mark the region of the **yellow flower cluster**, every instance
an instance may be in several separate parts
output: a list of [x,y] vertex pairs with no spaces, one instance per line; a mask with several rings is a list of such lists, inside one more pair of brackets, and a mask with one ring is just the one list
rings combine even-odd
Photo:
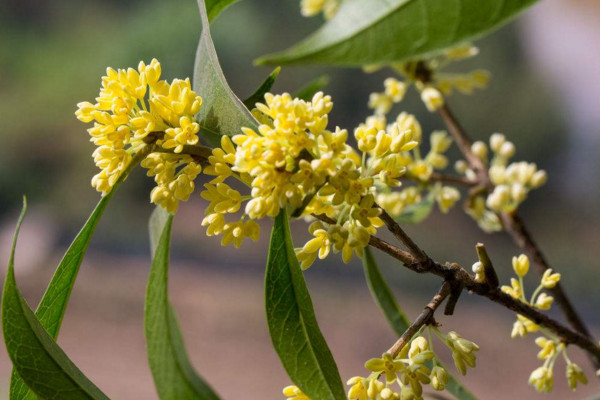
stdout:
[[185,145],[195,145],[199,139],[197,134],[200,127],[194,116],[200,111],[202,100],[191,88],[189,79],[183,80],[176,79],[171,83],[160,79],[162,65],[154,58],[149,65],[140,62],[137,69],[107,69],[106,75],[102,77],[100,92],[95,104],[81,101],[75,114],[80,121],[88,123],[94,122],[94,126],[88,129],[92,141],[97,147],[93,154],[95,163],[102,171],[92,178],[92,185],[104,195],[109,193],[135,154],[149,143],[156,143],[157,150],[172,154],[152,153],[141,164],[149,170],[148,175],[154,176],[157,184],[151,195],[151,201],[172,213],[177,210],[178,202],[187,199],[194,189],[193,181],[202,169],[189,155],[180,155]]
[[[501,230],[501,224],[495,212],[513,212],[526,199],[529,192],[543,185],[547,180],[547,173],[543,170],[538,170],[534,163],[520,162],[508,163],[515,153],[515,147],[513,143],[507,140],[503,134],[496,133],[490,136],[489,147],[483,141],[477,141],[472,144],[471,151],[487,165],[489,164],[489,174],[490,180],[494,187],[493,191],[485,198],[483,194],[473,197],[467,205],[467,213],[473,217],[485,231],[494,231]],[[469,168],[465,161],[461,160],[455,164],[456,171],[470,180],[476,180],[475,172]],[[492,154],[490,159],[489,148]]]
[[336,13],[339,7],[341,0],[301,0],[300,4],[301,10],[301,14],[306,17],[311,17],[316,15],[322,12],[326,19],[332,18]]
[[[587,384],[587,379],[580,367],[572,362],[567,355],[566,346],[560,338],[521,315],[517,315],[511,334],[511,339],[519,336],[523,337],[532,332],[539,332],[544,335],[536,338],[535,343],[540,349],[537,359],[544,360],[543,365],[533,371],[529,378],[529,382],[539,392],[550,392],[553,388],[553,370],[555,363],[562,353],[566,363],[566,376],[570,388],[574,390],[578,383]],[[501,290],[512,297],[541,310],[549,310],[553,302],[553,297],[546,294],[542,290],[554,288],[561,278],[560,273],[553,273],[551,269],[545,271],[538,286],[529,300],[526,299],[523,279],[529,271],[530,261],[526,255],[522,254],[512,259],[512,265],[517,278],[511,278],[511,286],[502,286]]]
[[396,72],[405,78],[404,82],[392,77],[388,78],[384,81],[385,91],[372,93],[369,98],[369,106],[378,115],[385,115],[390,111],[394,104],[401,101],[409,86],[414,82],[416,88],[420,93],[421,98],[426,107],[430,112],[434,112],[444,105],[444,95],[450,95],[455,90],[464,94],[471,94],[477,89],[483,89],[487,87],[490,77],[489,71],[477,70],[462,74],[458,73],[447,73],[441,72],[448,64],[475,56],[480,52],[477,48],[469,44],[465,44],[449,50],[440,56],[432,57],[418,62],[392,63],[388,65],[369,65],[364,68],[365,72],[373,72],[385,66],[389,66]]
[[[347,396],[349,400],[411,399],[418,400],[423,399],[423,385],[430,385],[435,391],[441,391],[445,389],[448,382],[448,373],[439,363],[438,359],[427,340],[419,333],[402,349],[397,357],[393,358],[391,354],[385,352],[381,358],[375,358],[368,360],[364,367],[372,373],[366,377],[356,376],[348,380],[347,384],[350,386]],[[475,352],[479,349],[477,345],[461,337],[454,332],[443,334],[437,328],[429,327],[452,352],[456,367],[464,376],[467,366],[475,367]],[[379,380],[380,376],[384,378],[383,382]]]

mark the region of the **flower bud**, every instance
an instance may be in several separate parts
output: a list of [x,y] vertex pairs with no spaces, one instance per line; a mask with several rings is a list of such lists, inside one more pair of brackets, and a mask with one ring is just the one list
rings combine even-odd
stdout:
[[512,260],[513,269],[517,275],[518,276],[522,278],[526,275],[529,269],[530,263],[529,258],[524,254],[522,254],[518,257],[513,257]]
[[559,281],[561,277],[561,273],[552,273],[552,269],[547,269],[544,273],[542,277],[541,283],[544,288],[550,289],[555,287]]
[[500,133],[495,133],[491,135],[490,140],[490,148],[496,153],[498,153],[503,144],[507,141],[504,135]]
[[511,142],[509,142],[508,141],[503,143],[498,152],[498,154],[505,158],[510,158],[514,155],[516,150],[514,144]]
[[482,160],[486,160],[487,159],[488,151],[487,147],[485,143],[481,141],[477,141],[472,144],[471,149],[472,153]]
[[439,366],[436,366],[432,369],[430,377],[431,381],[431,385],[434,390],[440,391],[444,390],[448,381],[448,376],[447,371],[443,368]]
[[430,112],[434,112],[438,109],[444,104],[444,100],[442,94],[436,89],[432,87],[426,87],[421,93],[421,98]]

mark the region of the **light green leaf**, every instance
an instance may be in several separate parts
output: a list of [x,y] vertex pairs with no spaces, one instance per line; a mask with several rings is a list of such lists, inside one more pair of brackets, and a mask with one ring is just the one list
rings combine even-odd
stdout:
[[151,250],[154,255],[151,268],[147,287],[145,309],[145,330],[149,363],[157,391],[161,400],[185,400],[189,399],[210,400],[219,400],[218,396],[214,392],[195,371],[186,354],[185,348],[175,312],[168,299],[168,270],[170,238],[173,216],[157,206],[149,222]]
[[282,68],[278,67],[277,66],[253,94],[245,100],[243,102],[246,107],[250,110],[254,108],[256,103],[260,102],[264,102],[264,95],[269,92],[278,76]]
[[[81,263],[84,257],[95,229],[107,205],[114,195],[121,184],[127,177],[133,168],[139,164],[152,148],[147,145],[145,148],[137,152],[127,168],[121,175],[109,193],[100,200],[90,216],[68,249],[56,270],[39,304],[36,315],[40,323],[52,338],[56,340]],[[23,382],[17,373],[13,371],[10,384],[10,400],[31,400],[37,398]]]
[[283,208],[275,220],[271,237],[265,280],[265,292],[267,323],[273,345],[284,367],[292,381],[311,399],[328,400],[341,400],[346,399],[342,382],[334,359],[318,326],[309,292],[293,248],[286,211]]
[[[363,259],[364,271],[367,283],[374,300],[381,310],[395,333],[400,336],[407,330],[411,323],[404,313],[398,305],[396,300],[379,269],[369,248],[366,247]],[[477,400],[477,398],[456,378],[451,374],[445,366],[440,363],[439,364],[447,370],[449,379],[445,389],[460,400]]]
[[[38,319],[21,294],[17,287],[14,273],[14,258],[16,245],[19,232],[26,210],[25,202],[15,234],[5,283],[2,296],[2,325],[5,342],[9,356],[19,376],[31,390],[44,399],[59,399],[63,400],[82,399],[108,399],[75,365],[57,344]],[[11,399],[14,398],[11,392]]]
[[[40,323],[52,338],[56,341],[69,300],[80,267],[95,229],[108,203],[116,191],[120,182],[113,187],[110,193],[101,199],[63,257],[37,308],[36,315]],[[17,374],[13,370],[10,386],[10,400],[35,399],[35,395],[30,391]]]
[[206,0],[206,6],[208,18],[209,22],[211,22],[226,8],[240,0]]
[[221,69],[211,36],[204,0],[198,0],[202,29],[196,55],[193,80],[193,90],[203,98],[202,107],[197,117],[200,122],[201,128],[200,135],[206,139],[211,145],[219,146],[221,134],[231,136],[239,133],[242,126],[256,129],[256,121],[242,102],[233,92],[228,85]]
[[296,97],[306,101],[310,101],[314,95],[316,93],[320,91],[329,84],[330,80],[327,75],[323,75],[309,82],[304,86],[299,89],[294,93],[294,97]]
[[424,199],[418,203],[409,205],[404,208],[402,214],[399,216],[394,218],[398,223],[405,224],[417,224],[421,222],[427,218],[432,212],[435,201],[433,193],[431,193]]
[[538,0],[504,0],[500,1],[458,0],[344,0],[335,16],[309,37],[285,51],[265,56],[257,60],[258,64],[290,65],[295,64],[321,64],[354,66],[401,61],[425,56],[468,40],[473,40],[510,20]]

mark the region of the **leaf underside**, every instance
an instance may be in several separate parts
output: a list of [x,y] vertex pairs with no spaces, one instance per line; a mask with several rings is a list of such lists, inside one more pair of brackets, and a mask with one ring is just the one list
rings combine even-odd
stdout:
[[[66,400],[85,399],[103,400],[108,399],[75,365],[58,345],[40,322],[21,294],[17,286],[14,273],[14,254],[19,231],[26,209],[25,204],[18,223],[14,239],[5,283],[2,296],[2,328],[7,351],[19,377],[35,394],[44,399],[62,399]],[[27,389],[25,392],[11,393],[11,398],[24,398],[14,396],[35,396]]]
[[187,356],[175,311],[169,301],[168,296],[168,278],[170,237],[173,217],[161,208],[156,206],[149,225],[151,248],[153,255],[153,259],[147,286],[145,309],[145,330],[149,363],[157,391],[161,400],[219,400],[219,398],[205,381],[196,373]]
[[196,55],[193,79],[193,90],[203,98],[203,104],[197,117],[201,124],[200,134],[210,145],[219,146],[221,134],[231,136],[239,133],[241,127],[256,129],[256,121],[242,102],[233,92],[228,85],[221,69],[210,33],[209,22],[205,7],[204,0],[198,0],[202,29]]
[[318,64],[354,66],[402,61],[427,56],[466,41],[475,39],[507,22],[538,0],[500,0],[496,1],[464,0],[344,0],[335,16],[313,34],[285,51],[265,56],[257,60],[258,64],[284,65],[303,64]]

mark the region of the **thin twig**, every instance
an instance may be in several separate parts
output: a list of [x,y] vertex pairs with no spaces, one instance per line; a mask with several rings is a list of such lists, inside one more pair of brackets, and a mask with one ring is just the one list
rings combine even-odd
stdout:
[[[515,213],[506,213],[502,212],[498,214],[502,222],[505,229],[520,248],[532,258],[535,269],[541,275],[550,267],[540,248],[535,242],[529,231],[526,227],[522,219]],[[483,161],[473,154],[471,150],[471,146],[472,142],[468,135],[449,108],[446,103],[438,111],[456,142],[460,150],[468,161],[476,173],[479,182],[483,187],[491,188],[491,183],[489,177],[488,171]],[[558,284],[550,290],[566,318],[572,327],[585,336],[592,339],[590,332],[563,289],[562,284]],[[600,368],[600,359],[592,359],[596,368]]]
[[[529,319],[535,323],[548,329],[557,335],[566,343],[575,345],[585,350],[596,362],[600,363],[600,348],[593,340],[577,331],[572,330],[526,303],[514,298],[503,292],[498,288],[493,288],[486,282],[480,283],[475,281],[473,276],[457,264],[441,264],[429,258],[420,261],[413,255],[390,244],[379,238],[372,236],[369,244],[379,249],[400,261],[407,268],[418,273],[429,273],[439,276],[451,284],[458,284],[471,292],[489,299]],[[323,215],[313,215],[317,218],[329,224],[335,224],[334,220]]]
[[436,310],[441,304],[446,297],[451,293],[451,285],[449,282],[445,281],[438,292],[426,306],[417,318],[391,347],[387,352],[394,358],[396,358],[404,347],[421,328],[423,326],[427,324],[431,321]]

